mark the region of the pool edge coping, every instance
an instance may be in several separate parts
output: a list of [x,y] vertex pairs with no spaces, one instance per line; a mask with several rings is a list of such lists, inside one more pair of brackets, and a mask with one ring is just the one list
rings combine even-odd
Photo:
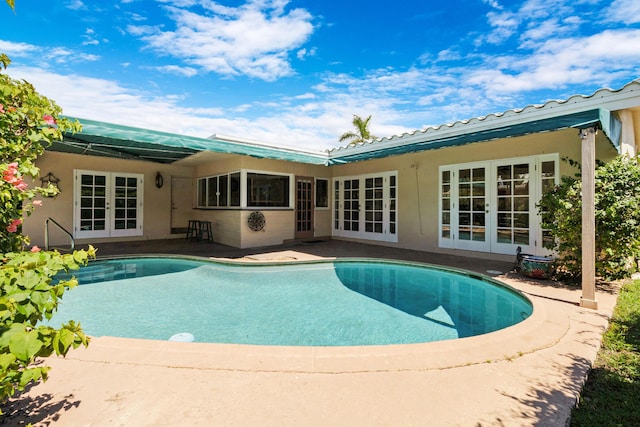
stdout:
[[[280,259],[239,259],[151,253],[119,256],[98,257],[95,261],[134,258],[172,258],[196,260],[238,266],[246,265],[257,266],[292,265],[356,261],[361,262],[379,262],[427,267],[462,275],[489,282],[515,293],[529,301],[533,307],[532,314],[525,320],[509,327],[493,332],[476,336],[427,343],[329,347],[313,346],[276,346],[241,344],[207,343],[190,343],[115,337],[109,336],[93,337],[89,348],[76,350],[69,354],[66,358],[88,362],[139,365],[188,369],[243,371],[252,372],[288,372],[338,374],[345,373],[441,370],[513,359],[555,345],[569,330],[569,317],[560,310],[553,310],[550,314],[538,296],[531,295],[504,281],[484,274],[464,269],[422,262],[370,257],[320,257],[309,259],[284,260]],[[539,334],[540,329],[554,333]]]

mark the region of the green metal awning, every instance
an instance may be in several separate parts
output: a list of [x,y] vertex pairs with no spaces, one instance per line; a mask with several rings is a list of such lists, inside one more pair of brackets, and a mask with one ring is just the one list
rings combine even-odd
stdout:
[[600,126],[614,146],[619,147],[621,124],[610,111],[598,108],[579,112],[524,121],[525,117],[518,113],[509,117],[498,117],[490,121],[477,120],[472,123],[463,123],[458,127],[441,126],[410,135],[382,139],[355,146],[315,153],[296,149],[280,148],[238,140],[215,137],[209,138],[200,138],[82,119],[78,119],[82,125],[82,132],[65,134],[63,141],[54,143],[48,150],[61,152],[165,163],[171,163],[203,151],[232,154],[318,165],[328,165],[341,164],[456,146],[570,128],[584,128],[596,125]]
[[272,147],[258,144],[213,138],[200,138],[89,120],[67,117],[72,120],[78,120],[82,125],[82,131],[78,133],[66,133],[63,140],[52,145],[48,150],[61,152],[165,163],[171,163],[202,151],[233,154],[311,164],[326,164],[327,158],[326,153],[315,153],[283,148]]
[[[609,111],[602,109],[595,109],[586,111],[530,121],[525,121],[503,126],[488,126],[472,131],[466,130],[466,125],[462,126],[460,132],[452,133],[445,126],[437,129],[427,129],[422,135],[412,136],[413,141],[405,143],[395,143],[393,139],[372,142],[368,145],[352,147],[333,151],[329,153],[329,164],[341,164],[417,152],[464,145],[471,143],[521,136],[529,134],[552,131],[569,128],[586,128],[598,123],[615,147],[619,147],[620,131],[619,133],[620,123]],[[441,136],[444,132],[447,136]]]

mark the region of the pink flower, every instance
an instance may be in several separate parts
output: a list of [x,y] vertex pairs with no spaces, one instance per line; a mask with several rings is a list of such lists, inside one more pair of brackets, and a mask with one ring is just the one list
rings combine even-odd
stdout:
[[23,180],[21,177],[15,176],[18,172],[18,162],[13,162],[8,165],[8,169],[3,172],[3,179],[7,182],[14,185],[18,189],[23,192],[27,188],[27,184]]
[[4,104],[0,104],[0,113],[3,113],[4,115],[5,111],[3,105]]
[[14,184],[18,179],[15,175],[16,175],[18,171],[17,166],[18,168],[18,164],[17,162],[13,162],[9,164],[8,163],[8,168],[3,173],[3,178],[6,182]]
[[34,245],[31,249],[30,252],[36,253],[41,251],[41,249],[37,246]]
[[41,200],[33,200],[32,203],[34,206],[38,206],[39,207],[43,205],[43,201]]
[[46,124],[51,126],[55,126],[56,124],[55,120],[51,115],[45,114],[44,116],[43,114],[43,119]]
[[24,191],[28,186],[21,178],[18,182],[13,185],[19,190],[22,192],[24,192]]
[[13,233],[17,232],[17,228],[22,222],[22,220],[20,219],[13,219],[10,224],[6,227],[6,229],[9,233]]

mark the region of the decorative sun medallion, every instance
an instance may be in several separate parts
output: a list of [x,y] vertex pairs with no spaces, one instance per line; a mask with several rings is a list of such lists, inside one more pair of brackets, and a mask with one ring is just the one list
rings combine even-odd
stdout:
[[261,212],[257,211],[251,213],[248,218],[248,225],[251,230],[255,231],[259,231],[263,229],[265,225],[265,217]]

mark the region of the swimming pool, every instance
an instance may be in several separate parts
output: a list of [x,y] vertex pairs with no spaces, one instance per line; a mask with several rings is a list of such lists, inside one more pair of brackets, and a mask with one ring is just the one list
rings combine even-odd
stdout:
[[352,346],[418,343],[453,339],[489,333],[518,323],[532,315],[532,305],[522,294],[505,285],[483,276],[421,264],[359,259],[259,265],[176,258],[143,258],[95,261],[75,274],[81,285],[66,294],[51,324],[70,319],[79,320],[88,335],[166,340],[172,337],[190,337],[199,342],[292,346]]

